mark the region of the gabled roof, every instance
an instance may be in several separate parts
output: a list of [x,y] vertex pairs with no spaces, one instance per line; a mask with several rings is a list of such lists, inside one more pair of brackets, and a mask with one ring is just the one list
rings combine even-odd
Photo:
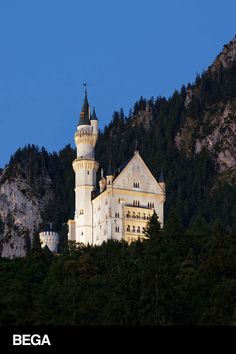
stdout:
[[121,166],[114,171],[114,179],[118,177],[120,173],[121,173],[131,160],[133,157],[132,155],[130,158],[122,163]]
[[147,176],[149,176],[149,189],[158,190],[162,195],[163,190],[160,185],[147,166],[144,161],[141,157],[138,151],[136,151],[133,156],[123,163],[115,172],[114,180],[114,184],[118,186],[119,185],[123,183],[122,181],[123,175],[125,176],[127,171],[128,171],[133,160],[139,161],[143,167],[146,172]]

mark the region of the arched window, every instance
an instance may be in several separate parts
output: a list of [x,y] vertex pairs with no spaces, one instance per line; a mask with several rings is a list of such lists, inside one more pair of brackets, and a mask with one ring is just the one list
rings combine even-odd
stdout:
[[132,231],[133,232],[135,232],[135,226],[133,226]]
[[130,225],[127,226],[127,231],[130,232]]
[[115,228],[115,232],[119,232],[119,226],[116,226]]
[[138,225],[137,229],[137,233],[140,233],[140,227]]
[[128,211],[127,214],[127,218],[130,218],[130,211]]

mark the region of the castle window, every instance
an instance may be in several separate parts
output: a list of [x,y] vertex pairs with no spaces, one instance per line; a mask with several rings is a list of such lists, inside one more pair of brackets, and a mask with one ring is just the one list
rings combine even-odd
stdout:
[[137,233],[140,233],[140,227],[138,225],[137,229]]
[[87,175],[89,175],[89,171],[87,171]]
[[83,232],[81,232],[81,237],[83,234]]
[[126,218],[130,218],[130,211],[128,211],[126,216],[128,217]]
[[139,182],[134,182],[133,185],[134,188],[139,188]]
[[84,214],[84,210],[82,208],[79,212],[80,215],[83,215]]
[[115,232],[119,232],[119,226],[116,226],[115,228]]
[[119,218],[119,213],[115,213],[115,218]]
[[135,232],[135,226],[133,226],[132,231],[133,232]]
[[127,231],[130,232],[130,225],[127,226]]

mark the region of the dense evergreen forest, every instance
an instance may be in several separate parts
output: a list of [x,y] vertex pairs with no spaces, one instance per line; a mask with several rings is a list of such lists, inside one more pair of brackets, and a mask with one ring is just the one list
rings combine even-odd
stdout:
[[[53,255],[47,250],[41,251],[36,238],[33,247],[27,258],[10,260],[0,258],[0,305],[2,309],[0,316],[0,324],[40,324],[99,325],[236,325],[236,195],[235,170],[219,172],[214,153],[204,149],[198,154],[192,149],[189,154],[176,148],[175,137],[188,116],[197,122],[202,122],[205,111],[215,111],[220,103],[236,102],[236,61],[229,69],[220,68],[215,72],[207,71],[197,78],[193,85],[184,86],[168,99],[161,97],[149,99],[140,98],[127,118],[122,111],[114,113],[111,123],[99,134],[96,150],[96,158],[106,172],[109,159],[108,151],[112,151],[113,171],[117,168],[138,149],[141,155],[156,178],[163,172],[166,184],[165,227],[161,231],[155,214],[146,229],[147,241],[129,244],[110,241],[99,247],[66,246],[66,221],[74,215],[74,175],[71,164],[76,155],[74,149],[67,145],[61,152],[51,154],[34,146],[29,146],[18,150],[11,160],[4,178],[13,178],[16,173],[23,174],[35,187],[35,193],[46,193],[44,181],[46,175],[51,179],[54,196],[45,210],[44,224],[54,220],[54,226],[62,235],[62,252],[60,256]],[[186,106],[186,98],[189,91],[195,92]]]
[[189,230],[184,230],[177,216],[172,213],[164,230],[161,230],[156,215],[152,217],[146,229],[147,241],[133,243],[129,246],[124,242],[109,241],[98,247],[76,247],[72,244],[64,249],[61,255],[52,255],[46,248],[42,251],[36,238],[31,252],[28,257],[11,260],[7,259],[0,259],[0,324],[5,325],[118,325],[126,326],[143,325],[236,325],[236,304],[235,300],[236,286],[235,234],[225,231],[217,220],[213,225],[208,225],[199,219]]

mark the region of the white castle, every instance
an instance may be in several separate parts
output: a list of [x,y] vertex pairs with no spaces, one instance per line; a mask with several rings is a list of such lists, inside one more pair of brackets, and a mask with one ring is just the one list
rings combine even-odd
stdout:
[[98,121],[94,108],[91,115],[87,95],[87,89],[85,89],[85,97],[79,122],[74,136],[77,149],[77,157],[73,162],[73,167],[75,174],[75,211],[74,220],[68,220],[68,239],[74,241],[85,244],[98,245],[109,239],[124,240],[130,243],[131,242],[145,237],[143,232],[147,222],[155,210],[163,227],[164,218],[165,184],[162,177],[157,181],[152,174],[141,157],[138,151],[117,170],[113,174],[110,165],[106,174],[99,182],[100,191],[96,193],[96,175],[99,165],[94,156],[95,147],[98,136]]

